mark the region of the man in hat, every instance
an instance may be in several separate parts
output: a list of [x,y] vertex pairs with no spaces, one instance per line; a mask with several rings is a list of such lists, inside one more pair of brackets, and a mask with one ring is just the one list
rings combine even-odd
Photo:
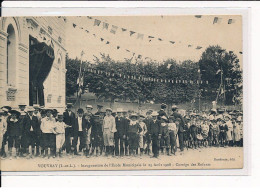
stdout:
[[178,114],[178,107],[176,105],[172,105],[172,115],[170,116],[173,116],[175,120],[178,118],[180,118],[181,121],[180,124],[186,131],[187,129],[185,128],[187,128],[185,119],[183,117],[179,112]]
[[116,126],[115,119],[112,115],[112,110],[111,108],[107,108],[106,111],[106,116],[104,117],[102,129],[103,132],[104,144],[106,147],[106,156],[109,157],[112,155],[113,155],[114,139],[114,134],[116,131]]
[[[27,107],[27,112],[28,114],[25,119],[27,120],[28,125],[25,132],[27,137],[26,154],[27,152],[28,157],[32,158],[34,156],[35,152],[35,147],[36,149],[36,156],[40,155],[39,154],[40,138],[41,133],[40,126],[40,122],[37,117],[33,114],[34,112],[34,108],[32,107]],[[29,156],[29,148],[31,145],[31,152]]]
[[166,116],[164,117],[168,118],[166,111],[167,106],[164,102],[163,104],[162,102],[160,111],[158,111],[158,120],[160,120],[162,116]]
[[65,129],[65,145],[64,143],[66,151],[67,154],[71,154],[72,142],[73,137],[74,137],[72,125],[75,120],[76,117],[74,112],[72,112],[72,103],[68,103],[67,106],[66,110],[63,114],[63,118],[64,122],[67,126]]
[[164,148],[166,148],[167,155],[170,156],[170,132],[168,126],[168,120],[166,116],[162,116],[161,119],[161,123],[160,127],[161,129],[162,135],[160,143],[161,151],[163,155],[164,152]]
[[[10,115],[9,111],[13,109],[9,106],[4,106],[1,108],[3,112],[2,114],[2,118],[0,119],[4,120],[2,121],[6,123],[6,128],[7,126],[7,120]],[[5,133],[3,135],[3,139],[1,143],[2,144],[1,146],[1,150],[0,152],[2,157],[6,157],[5,148],[5,147],[7,143],[7,133],[5,129]]]
[[138,148],[139,142],[139,134],[142,130],[142,129],[138,122],[138,115],[134,113],[130,115],[130,120],[129,125],[127,131],[127,135],[129,147],[129,153],[131,157],[133,155],[136,156],[136,152]]
[[158,117],[158,113],[156,112],[151,113],[152,119],[147,128],[148,129],[148,133],[150,134],[152,142],[152,148],[153,156],[154,158],[158,158],[159,156],[159,146],[160,146],[159,144],[161,136],[161,134],[160,121],[156,118]]
[[41,115],[40,110],[41,110],[39,105],[38,104],[34,104],[33,106],[34,110],[33,114],[35,114],[33,115],[37,117],[40,122],[41,120]]
[[128,122],[129,123],[127,119],[123,117],[123,110],[122,108],[118,108],[117,111],[117,117],[115,119],[117,133],[116,131],[114,135],[115,143],[115,155],[118,156],[119,156],[119,142],[120,144],[120,155],[122,158],[125,153],[125,149],[124,148],[126,140],[126,135],[128,126]]
[[77,112],[77,117],[72,124],[74,133],[73,144],[73,150],[74,155],[79,155],[78,153],[77,144],[79,139],[80,142],[79,149],[84,151],[83,152],[85,153],[86,157],[89,157],[89,148],[90,140],[87,138],[90,138],[91,130],[91,125],[89,121],[84,117],[84,112],[82,108],[79,108]]
[[96,111],[95,115],[99,115],[103,113],[102,111],[103,107],[103,106],[98,104],[97,107],[97,113]]
[[[144,151],[145,149],[145,154],[146,154],[150,155],[151,151],[151,134],[147,132],[144,137],[144,142],[145,146]],[[150,126],[150,124],[152,120],[152,118],[151,113],[152,115],[153,110],[148,110],[146,113],[146,118],[142,121],[146,124],[147,128],[147,131],[151,131],[148,129]]]
[[20,113],[19,119],[21,123],[22,130],[21,143],[20,156],[23,157],[25,153],[26,155],[27,153],[26,154],[27,145],[27,135],[28,135],[27,133],[29,125],[27,117],[28,115],[26,111],[25,112],[26,105],[24,104],[18,104]]
[[91,105],[87,105],[86,108],[86,113],[84,114],[93,115],[92,110],[93,110],[93,106]]
[[8,149],[9,157],[12,158],[12,149],[14,146],[15,150],[15,156],[13,157],[17,157],[19,155],[20,151],[20,147],[22,131],[20,120],[19,121],[20,112],[15,110],[11,110],[8,112],[12,115],[7,119],[7,132],[8,145]]

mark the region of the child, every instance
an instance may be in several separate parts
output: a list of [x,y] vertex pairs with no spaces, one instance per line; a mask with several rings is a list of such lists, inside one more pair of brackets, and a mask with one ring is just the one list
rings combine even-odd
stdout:
[[181,121],[182,123],[181,118],[177,118],[176,121],[175,121],[178,132],[179,144],[180,151],[183,152],[184,150],[184,135],[186,131],[185,131],[184,127],[181,123]]
[[237,119],[233,118],[232,117],[233,130],[234,134],[233,132],[234,136],[234,146],[239,146],[240,138],[241,138],[240,135],[240,127],[235,120]]
[[210,129],[212,132],[212,145],[217,146],[215,147],[219,147],[219,139],[220,129],[217,123],[217,120],[215,119],[213,119],[211,125],[210,124]]
[[[46,112],[46,117],[42,118],[41,122],[41,126],[40,127],[42,132],[42,136],[43,142],[44,153],[42,157],[45,158],[47,155],[49,159],[51,155],[54,157],[56,156],[54,155],[53,155],[55,147],[56,137],[54,133],[56,132],[54,130],[55,126],[55,122],[56,122],[52,117],[52,111],[51,109],[47,109]],[[50,147],[50,152],[48,151],[49,149]]]
[[58,153],[58,156],[61,157],[62,157],[62,148],[65,142],[65,128],[69,126],[67,125],[63,122],[63,113],[57,113],[57,120],[58,120],[55,124],[55,129],[54,129],[56,136],[56,153]]
[[28,121],[28,128],[27,136],[28,144],[26,150],[27,148],[27,153],[29,153],[29,146],[31,146],[31,152],[32,153],[28,154],[28,158],[32,158],[34,156],[35,150],[35,146],[36,148],[36,154],[38,157],[39,153],[39,149],[40,141],[39,137],[41,132],[40,129],[40,122],[37,117],[33,113],[35,108],[29,107],[27,109],[28,116],[27,114],[26,118]]
[[146,135],[147,131],[147,127],[145,123],[144,124],[144,120],[145,116],[141,115],[139,117],[139,124],[142,130],[141,131],[139,134],[139,140],[140,156],[144,155],[143,154],[144,148],[144,136]]
[[169,119],[168,127],[170,139],[171,153],[172,154],[176,155],[177,148],[177,144],[176,139],[178,131],[177,130],[176,124],[174,122],[174,117],[172,116],[170,116]]
[[[5,121],[3,114],[4,116],[4,111],[0,110],[0,150],[2,150],[3,141],[3,137],[6,131],[6,126],[7,128],[6,124],[7,126],[6,119]],[[1,152],[0,155],[0,157],[4,156],[4,152]]]
[[21,113],[15,110],[12,110],[8,112],[12,115],[7,119],[7,130],[8,148],[8,153],[11,160],[12,158],[12,150],[13,146],[15,149],[15,153],[14,157],[16,158],[19,154],[20,153],[20,149],[22,130],[21,123],[19,119],[20,114]]
[[231,119],[230,121],[230,117],[229,115],[225,115],[226,127],[227,125],[228,130],[226,131],[226,135],[227,141],[229,146],[233,146],[233,125]]
[[102,155],[103,147],[104,146],[103,139],[102,127],[103,119],[103,114],[101,113],[99,114],[94,116],[94,120],[91,132],[92,145],[93,147],[92,149],[94,154],[94,151],[96,151],[96,156],[101,155]]
[[138,147],[139,141],[139,134],[142,130],[141,126],[139,124],[137,118],[138,120],[138,115],[134,113],[130,115],[130,121],[127,133],[128,140],[129,146],[130,157],[132,155],[136,156],[136,151]]
[[160,141],[161,145],[162,153],[164,152],[164,146],[166,149],[167,155],[169,156],[171,155],[169,151],[170,145],[170,137],[169,132],[170,134],[168,127],[168,118],[167,120],[166,116],[162,116],[161,119],[161,126],[160,126],[162,134],[161,143]]
[[194,117],[191,122],[190,129],[189,128],[190,134],[190,135],[192,147],[194,150],[194,148],[197,149],[197,142],[198,144],[197,140],[198,128],[196,124],[196,120]]
[[220,132],[219,137],[219,141],[221,145],[221,146],[226,147],[227,145],[227,139],[226,137],[227,133],[226,133],[228,130],[228,128],[224,120],[225,119],[221,119],[219,125]]
[[207,139],[208,137],[209,129],[209,125],[207,120],[205,119],[201,126],[201,132],[203,139],[202,141],[204,146],[207,147],[208,145]]

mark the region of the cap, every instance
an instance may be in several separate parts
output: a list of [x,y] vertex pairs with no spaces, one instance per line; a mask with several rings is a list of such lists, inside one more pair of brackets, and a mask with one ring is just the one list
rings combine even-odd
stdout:
[[106,108],[106,112],[107,111],[113,112],[111,108]]
[[174,109],[178,109],[179,108],[175,105],[171,105],[173,106],[170,108]]
[[151,115],[152,116],[158,116],[159,114],[155,111],[153,111]]
[[28,111],[26,112],[33,112],[35,110],[32,106],[28,106],[26,110]]
[[58,112],[57,116],[59,117],[63,116],[63,113],[62,112]]
[[165,121],[167,121],[169,120],[165,117],[167,116],[162,116],[161,119]]
[[22,103],[17,106],[22,107],[28,106],[26,104]]
[[84,113],[84,110],[81,108],[79,108],[77,112],[80,113]]
[[86,108],[90,108],[93,109],[93,106],[91,105],[87,105]]
[[97,107],[100,108],[104,107],[102,106],[104,105],[99,105],[98,103]]
[[138,115],[135,113],[132,114],[128,117],[130,118],[134,117],[138,118]]
[[72,105],[74,104],[70,103],[67,103],[67,108],[72,108]]
[[11,110],[8,112],[12,115],[20,116],[20,112],[16,110]]
[[37,104],[33,104],[33,108],[36,109],[40,109],[40,106]]

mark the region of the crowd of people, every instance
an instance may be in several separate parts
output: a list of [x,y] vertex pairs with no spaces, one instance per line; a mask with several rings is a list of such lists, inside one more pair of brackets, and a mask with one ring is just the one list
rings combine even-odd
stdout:
[[32,158],[37,157],[47,158],[54,157],[76,157],[79,155],[89,157],[93,156],[120,157],[142,157],[146,155],[157,158],[161,155],[173,156],[184,151],[184,149],[190,150],[211,147],[243,146],[243,113],[240,111],[227,111],[223,109],[212,109],[207,112],[196,113],[193,111],[187,111],[185,115],[178,113],[178,107],[174,105],[171,108],[172,112],[167,115],[167,104],[161,104],[161,110],[157,111],[153,110],[147,110],[145,115],[140,114],[119,108],[115,112],[110,108],[106,108],[103,113],[103,106],[97,104],[98,112],[92,113],[93,108],[90,104],[86,106],[86,110],[78,108],[77,113],[72,112],[73,104],[67,104],[65,112],[59,112],[55,109],[46,109],[38,105],[30,106],[20,104],[19,109],[13,109],[9,106],[5,106],[0,109],[0,137],[1,157],[10,159],[20,157]]

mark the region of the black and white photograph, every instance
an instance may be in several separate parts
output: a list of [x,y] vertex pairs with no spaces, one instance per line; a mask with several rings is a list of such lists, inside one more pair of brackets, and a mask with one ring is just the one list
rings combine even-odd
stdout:
[[103,16],[48,16],[0,17],[0,145],[1,171],[59,171],[118,170],[227,169],[242,169],[244,165],[243,113],[243,36],[242,15],[201,15]]

